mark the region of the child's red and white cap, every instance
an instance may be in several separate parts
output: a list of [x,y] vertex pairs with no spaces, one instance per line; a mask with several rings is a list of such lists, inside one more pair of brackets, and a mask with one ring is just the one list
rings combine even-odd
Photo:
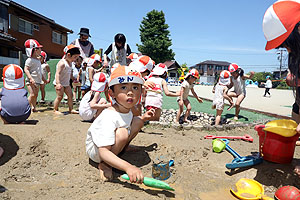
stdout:
[[146,72],[144,71],[149,70],[151,72],[155,63],[154,62],[149,56],[144,56],[146,55],[138,57],[135,61],[134,61],[130,63],[130,66],[133,66],[138,71],[141,73]]
[[228,68],[229,73],[230,72],[233,72],[237,70],[239,67],[237,64],[233,63],[231,63]]
[[134,67],[130,66],[119,66],[113,71],[110,78],[109,87],[117,84],[130,83],[144,84],[144,80],[142,78],[141,73],[137,71]]
[[186,74],[185,78],[190,77],[188,76],[192,76],[196,78],[197,80],[199,78],[199,74],[198,70],[194,69],[193,69],[189,70],[190,71]]
[[63,50],[64,54],[62,58],[65,58],[65,56],[70,49],[76,48],[80,49],[78,47],[72,44],[65,46]]
[[6,65],[3,69],[3,87],[10,90],[15,90],[19,89],[24,88],[25,85],[23,73],[23,69],[19,66],[15,64],[9,64],[11,65]]
[[95,60],[95,61],[102,62],[101,56],[98,54],[93,54],[93,55],[89,57]]
[[159,75],[157,76],[162,75],[168,71],[168,69],[166,65],[162,63],[158,63],[160,64],[156,65],[151,73],[153,75]]
[[113,73],[114,70],[120,66],[122,66],[118,63],[116,63],[111,67],[110,72],[111,73]]
[[41,51],[41,56],[43,57],[43,61],[46,62],[47,55],[45,51]]
[[27,57],[31,57],[32,55],[33,49],[36,48],[42,48],[43,46],[39,44],[40,43],[36,40],[32,39],[27,39],[29,40],[26,40],[24,44],[26,52]]
[[106,86],[108,82],[105,74],[101,72],[97,72],[99,73],[94,74],[93,79],[94,80],[92,84],[91,89],[93,91],[99,92],[103,92],[104,91]]
[[127,58],[131,60],[132,61],[136,60],[139,56],[137,56],[139,55],[135,53],[131,53]]
[[225,70],[223,70],[223,72],[222,70],[220,74],[219,83],[221,83],[223,85],[229,85],[230,83],[230,77],[231,75],[229,71]]
[[263,22],[263,29],[264,35],[267,41],[265,49],[268,50],[275,48],[279,46],[286,40],[293,30],[295,26],[300,20],[300,0],[282,0],[276,2],[268,8],[264,15]]

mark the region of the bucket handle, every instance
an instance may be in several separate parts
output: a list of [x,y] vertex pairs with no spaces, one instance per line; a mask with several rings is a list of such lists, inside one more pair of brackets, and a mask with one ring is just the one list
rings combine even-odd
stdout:
[[266,134],[264,134],[264,138],[260,147],[260,156],[263,157],[263,153],[262,150],[266,139],[267,133],[268,132],[264,130],[262,131]]

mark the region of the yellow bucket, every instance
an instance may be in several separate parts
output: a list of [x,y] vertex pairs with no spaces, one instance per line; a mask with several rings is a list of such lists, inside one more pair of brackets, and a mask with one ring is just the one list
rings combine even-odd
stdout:
[[298,125],[295,121],[291,120],[283,119],[278,119],[280,120],[275,120],[271,121],[266,124],[265,123],[265,127],[263,130],[270,132],[275,133],[284,137],[291,137],[297,134],[296,129],[297,125]]

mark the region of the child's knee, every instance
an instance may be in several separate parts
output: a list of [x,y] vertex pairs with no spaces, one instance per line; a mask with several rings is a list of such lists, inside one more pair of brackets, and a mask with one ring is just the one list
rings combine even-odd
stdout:
[[129,137],[128,130],[125,128],[118,128],[116,131],[116,139],[119,144],[119,142],[123,143],[127,143]]

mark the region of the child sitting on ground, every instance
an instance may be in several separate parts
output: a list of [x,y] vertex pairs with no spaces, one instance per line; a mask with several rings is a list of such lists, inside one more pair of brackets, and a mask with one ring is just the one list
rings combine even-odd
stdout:
[[[219,125],[219,124],[221,120],[221,115],[223,111],[224,107],[224,98],[230,101],[230,99],[227,95],[228,87],[230,83],[230,72],[226,70],[223,70],[220,74],[218,83],[216,85],[214,91],[214,97],[213,102],[212,109],[216,109],[216,112],[215,125]],[[233,104],[233,102],[230,103]]]
[[165,64],[159,63],[161,64],[156,65],[151,73],[150,77],[147,81],[153,82],[156,86],[152,88],[146,88],[147,92],[145,100],[145,106],[147,110],[151,109],[151,108],[155,109],[155,115],[149,120],[152,121],[159,121],[161,114],[163,99],[162,91],[163,92],[164,90],[165,95],[168,96],[175,97],[180,95],[180,92],[175,93],[169,92],[166,81],[167,75],[167,67]]
[[37,40],[31,39],[27,39],[29,40],[26,40],[24,45],[26,50],[27,59],[25,63],[24,71],[26,75],[26,83],[28,90],[30,94],[28,98],[28,100],[31,106],[32,112],[36,112],[36,104],[40,85],[42,81],[46,82],[42,75],[41,64],[39,57],[41,53],[41,49],[42,45],[39,44]]
[[[246,88],[245,81],[246,79],[250,79],[254,76],[254,72],[252,71],[251,70],[250,75],[245,75],[243,69],[240,68],[237,64],[233,63],[228,67],[228,70],[231,74],[231,82],[229,86],[228,87],[229,89],[233,87],[234,88],[233,91],[229,91],[228,94],[227,94],[230,99],[231,106],[227,109],[229,110],[235,106],[235,115],[234,120],[238,120],[238,118],[240,110],[240,105],[246,96]],[[233,102],[233,98],[237,98],[237,99],[234,106]]]
[[79,106],[79,114],[81,118],[85,121],[92,121],[99,116],[100,113],[106,108],[110,107],[111,105],[112,104],[106,102],[105,98],[101,98],[100,93],[103,92],[107,92],[107,80],[105,74],[101,72],[99,72],[94,75],[94,80],[92,84],[91,90],[85,94],[85,95],[82,99]]
[[50,68],[46,61],[47,57],[47,56],[46,52],[42,51],[41,52],[40,58],[41,64],[42,74],[43,78],[47,81],[45,83],[43,80],[40,86],[41,94],[41,98],[40,103],[45,103],[45,97],[46,93],[45,92],[45,88],[46,84],[50,83],[51,75]]
[[64,52],[66,52],[65,56],[57,63],[55,77],[53,83],[55,87],[57,96],[55,100],[54,101],[54,113],[57,114],[63,114],[57,110],[65,92],[66,96],[67,94],[68,100],[67,98],[69,110],[70,115],[71,114],[78,114],[78,112],[74,110],[73,109],[73,97],[72,90],[70,86],[70,81],[72,73],[72,62],[73,62],[79,57],[80,53],[80,52],[79,48],[73,45],[67,45],[69,46],[65,47]]
[[153,109],[148,111],[141,117],[133,117],[131,110],[139,100],[142,93],[142,86],[144,82],[140,73],[133,68],[129,67],[121,66],[113,71],[109,84],[109,95],[117,102],[110,107],[102,111],[100,115],[95,120],[88,131],[86,141],[86,151],[90,159],[99,164],[100,176],[101,180],[109,180],[113,179],[112,168],[113,167],[126,172],[129,177],[131,182],[135,182],[142,183],[144,177],[140,169],[134,166],[117,156],[131,141],[137,134],[143,125],[154,113]]
[[192,108],[190,102],[188,98],[189,92],[191,91],[193,95],[198,101],[200,103],[202,103],[203,102],[201,98],[198,97],[194,90],[194,83],[199,77],[199,72],[195,69],[191,69],[187,74],[181,86],[180,94],[178,100],[179,110],[177,113],[176,122],[178,122],[179,124],[180,117],[183,111],[184,105],[185,105],[187,109],[185,114],[184,116],[183,123],[188,123],[187,119],[190,114],[190,112]]
[[24,122],[30,116],[31,112],[31,108],[27,98],[27,92],[24,88],[24,79],[23,72],[22,68],[15,64],[11,64],[4,67],[3,72],[3,88],[1,89],[0,96],[1,101],[0,102],[0,112],[1,118],[5,124],[12,123],[14,124]]

